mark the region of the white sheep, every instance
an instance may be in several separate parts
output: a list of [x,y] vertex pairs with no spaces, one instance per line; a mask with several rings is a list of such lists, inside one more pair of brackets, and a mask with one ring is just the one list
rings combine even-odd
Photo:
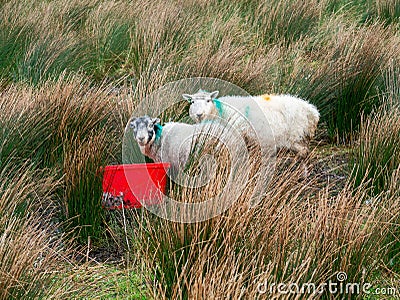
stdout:
[[272,142],[270,135],[273,134],[275,146],[279,149],[283,148],[294,151],[302,157],[308,155],[308,141],[313,138],[319,121],[319,113],[315,106],[304,100],[290,95],[268,95],[268,94],[257,96],[226,96],[217,99],[218,91],[210,93],[201,90],[194,95],[182,94],[183,98],[190,102],[190,108],[189,113],[191,118],[197,123],[212,119],[221,118],[226,119],[237,113],[245,117],[256,130],[260,142],[266,146]]
[[[198,142],[204,142],[204,137],[214,137],[227,146],[229,150],[233,152],[241,151],[245,146],[244,142],[240,145],[241,136],[237,133],[235,136],[235,130],[230,130],[217,122],[212,122],[197,124],[189,124],[174,122],[169,122],[161,126],[160,119],[144,116],[130,120],[129,127],[133,129],[133,135],[140,148],[141,152],[146,156],[152,159],[156,162],[169,162],[171,165],[171,172],[182,172],[186,166],[190,155]],[[218,145],[216,145],[214,150],[218,151]]]

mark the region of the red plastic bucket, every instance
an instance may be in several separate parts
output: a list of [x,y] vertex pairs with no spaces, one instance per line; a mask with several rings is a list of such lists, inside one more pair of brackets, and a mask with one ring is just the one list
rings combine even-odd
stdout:
[[131,164],[106,166],[103,170],[103,177],[102,186],[103,190],[102,207],[108,209],[121,209],[123,204],[125,208],[138,208],[142,207],[142,203],[149,205],[160,203],[165,190],[167,177],[166,172],[171,164],[168,163],[149,163],[145,164]]

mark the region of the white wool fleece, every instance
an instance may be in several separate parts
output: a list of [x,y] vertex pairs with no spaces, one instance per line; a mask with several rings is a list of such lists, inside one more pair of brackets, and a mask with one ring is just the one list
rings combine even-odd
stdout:
[[183,97],[191,103],[190,110],[190,116],[196,122],[202,122],[220,117],[226,119],[231,117],[238,112],[247,119],[256,130],[260,142],[269,147],[275,138],[275,144],[277,148],[285,148],[294,151],[304,157],[308,152],[307,142],[314,136],[320,116],[318,111],[315,106],[304,100],[290,95],[279,95],[243,96],[226,96],[216,99],[218,91],[210,93],[199,91],[198,93],[191,95],[184,94]]

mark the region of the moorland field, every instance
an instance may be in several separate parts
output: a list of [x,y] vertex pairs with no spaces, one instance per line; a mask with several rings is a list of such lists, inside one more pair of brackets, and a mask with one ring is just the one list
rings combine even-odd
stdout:
[[[284,298],[360,299],[390,299],[397,296],[379,294],[378,290],[396,286],[400,295],[400,10],[400,0],[236,0],[141,1],[61,0],[0,0],[0,299],[267,299],[277,296]],[[277,169],[264,200],[255,208],[248,210],[245,205],[253,187],[250,183],[238,201],[225,213],[204,222],[181,224],[161,219],[144,210],[106,211],[99,205],[102,196],[100,166],[122,163],[122,138],[126,125],[136,106],[144,97],[169,82],[190,77],[214,77],[233,83],[253,95],[268,93],[288,93],[308,100],[320,110],[321,118],[308,160],[310,171],[306,179],[296,156],[281,152],[277,159]],[[371,283],[362,295],[324,292],[312,294],[281,294],[276,289],[266,294],[260,292],[260,283],[325,283],[337,280],[337,272],[344,272],[349,283]],[[189,190],[171,191],[179,201],[202,201],[222,188],[226,180],[221,172],[207,189],[194,192]],[[183,101],[179,111],[187,111],[189,104]]]

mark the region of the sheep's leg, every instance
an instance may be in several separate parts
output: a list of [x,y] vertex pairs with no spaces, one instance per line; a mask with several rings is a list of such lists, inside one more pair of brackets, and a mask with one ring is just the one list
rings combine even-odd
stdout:
[[308,156],[309,151],[308,147],[302,144],[298,143],[297,143],[293,145],[293,149],[301,159],[301,163],[303,170],[303,177],[306,178],[307,178],[309,174],[308,170],[308,166],[306,162],[307,154]]
[[297,153],[298,156],[302,158],[306,158],[308,154],[309,151],[307,146],[303,145],[299,143],[295,143],[293,146],[293,150]]

